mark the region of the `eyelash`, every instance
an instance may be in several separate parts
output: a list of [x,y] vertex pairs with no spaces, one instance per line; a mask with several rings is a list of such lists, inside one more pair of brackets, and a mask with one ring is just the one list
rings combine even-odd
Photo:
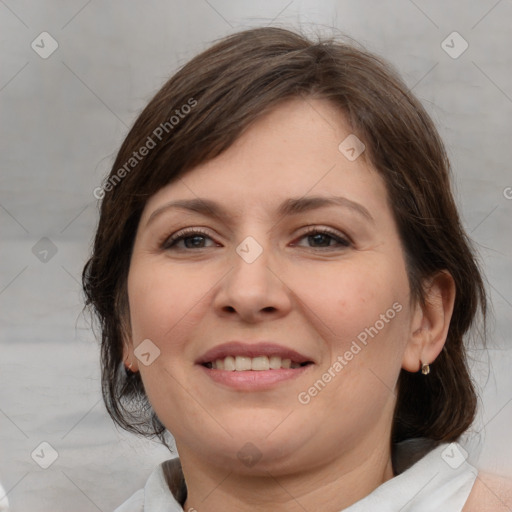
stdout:
[[[211,236],[207,232],[197,228],[189,228],[182,230],[165,239],[162,245],[162,249],[169,250],[195,250],[190,248],[176,249],[175,245],[180,241],[200,235],[211,239]],[[300,239],[317,234],[326,235],[338,242],[338,246],[347,248],[353,245],[349,239],[341,236],[335,231],[328,228],[319,228],[315,226],[312,226],[300,236]],[[311,249],[321,250],[324,249],[331,250],[337,248],[336,246],[329,246],[325,247],[311,247]],[[205,249],[203,246],[198,249]]]

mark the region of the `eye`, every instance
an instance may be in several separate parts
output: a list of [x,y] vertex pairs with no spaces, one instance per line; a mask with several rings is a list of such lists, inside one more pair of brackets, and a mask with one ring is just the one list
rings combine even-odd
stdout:
[[[336,231],[325,228],[320,228],[313,226],[306,231],[299,239],[304,239],[313,244],[313,248],[330,248],[332,249],[342,247],[349,247],[353,245],[348,239]],[[332,245],[333,240],[336,244]],[[295,243],[291,245],[300,245]]]
[[[195,229],[185,229],[178,232],[165,239],[162,245],[163,249],[199,249],[208,248],[204,244],[206,239],[212,240],[208,233],[200,229],[193,228]],[[179,246],[180,241],[184,243],[184,246]]]
[[[214,242],[214,245],[206,245],[207,240],[213,241],[213,240],[206,231],[196,228],[187,228],[179,231],[164,240],[161,247],[166,250],[176,250],[203,249],[214,246],[219,246]],[[312,225],[306,232],[302,234],[299,240],[305,239],[312,244],[311,248],[316,249],[335,249],[341,247],[349,247],[353,245],[348,239],[336,231],[325,228],[319,228]],[[292,242],[291,246],[304,246],[301,244]]]

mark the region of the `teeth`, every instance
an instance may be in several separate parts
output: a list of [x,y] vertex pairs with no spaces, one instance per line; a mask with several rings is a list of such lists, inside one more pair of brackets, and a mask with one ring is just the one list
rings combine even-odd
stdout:
[[270,369],[269,358],[265,356],[262,356],[258,357],[252,358],[251,365],[251,369],[254,370],[268,370]]
[[252,366],[250,357],[236,356],[235,363],[235,370],[238,371],[242,371],[251,370],[251,366]]
[[231,371],[235,371],[236,368],[235,363],[235,358],[230,356],[229,356],[224,359],[224,370]]
[[218,359],[214,362],[211,363],[211,368],[214,369],[230,371],[246,371],[251,370],[255,371],[284,369],[295,368],[299,368],[301,365],[297,363],[292,363],[291,359],[284,359],[278,356],[258,356],[253,358],[244,356],[228,356],[223,359]]
[[281,357],[277,356],[271,356],[269,359],[270,370],[271,369],[280,369],[281,367],[281,361],[282,361]]

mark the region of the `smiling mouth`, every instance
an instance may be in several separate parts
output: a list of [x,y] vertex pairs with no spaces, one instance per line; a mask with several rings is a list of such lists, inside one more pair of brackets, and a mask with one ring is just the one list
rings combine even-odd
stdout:
[[206,368],[215,370],[234,371],[238,372],[275,370],[288,369],[297,369],[314,363],[312,361],[296,362],[288,358],[284,358],[275,355],[271,356],[262,355],[254,357],[240,356],[229,356],[201,364]]

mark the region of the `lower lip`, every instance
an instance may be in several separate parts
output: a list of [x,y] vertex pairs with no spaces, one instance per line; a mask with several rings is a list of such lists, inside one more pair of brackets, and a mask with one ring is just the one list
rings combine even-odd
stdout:
[[206,375],[216,382],[235,389],[247,391],[256,391],[274,388],[278,384],[295,379],[307,372],[309,368],[314,365],[308,365],[293,369],[264,370],[258,371],[251,370],[249,371],[228,371],[224,370],[210,369],[200,365],[201,369],[206,373]]

